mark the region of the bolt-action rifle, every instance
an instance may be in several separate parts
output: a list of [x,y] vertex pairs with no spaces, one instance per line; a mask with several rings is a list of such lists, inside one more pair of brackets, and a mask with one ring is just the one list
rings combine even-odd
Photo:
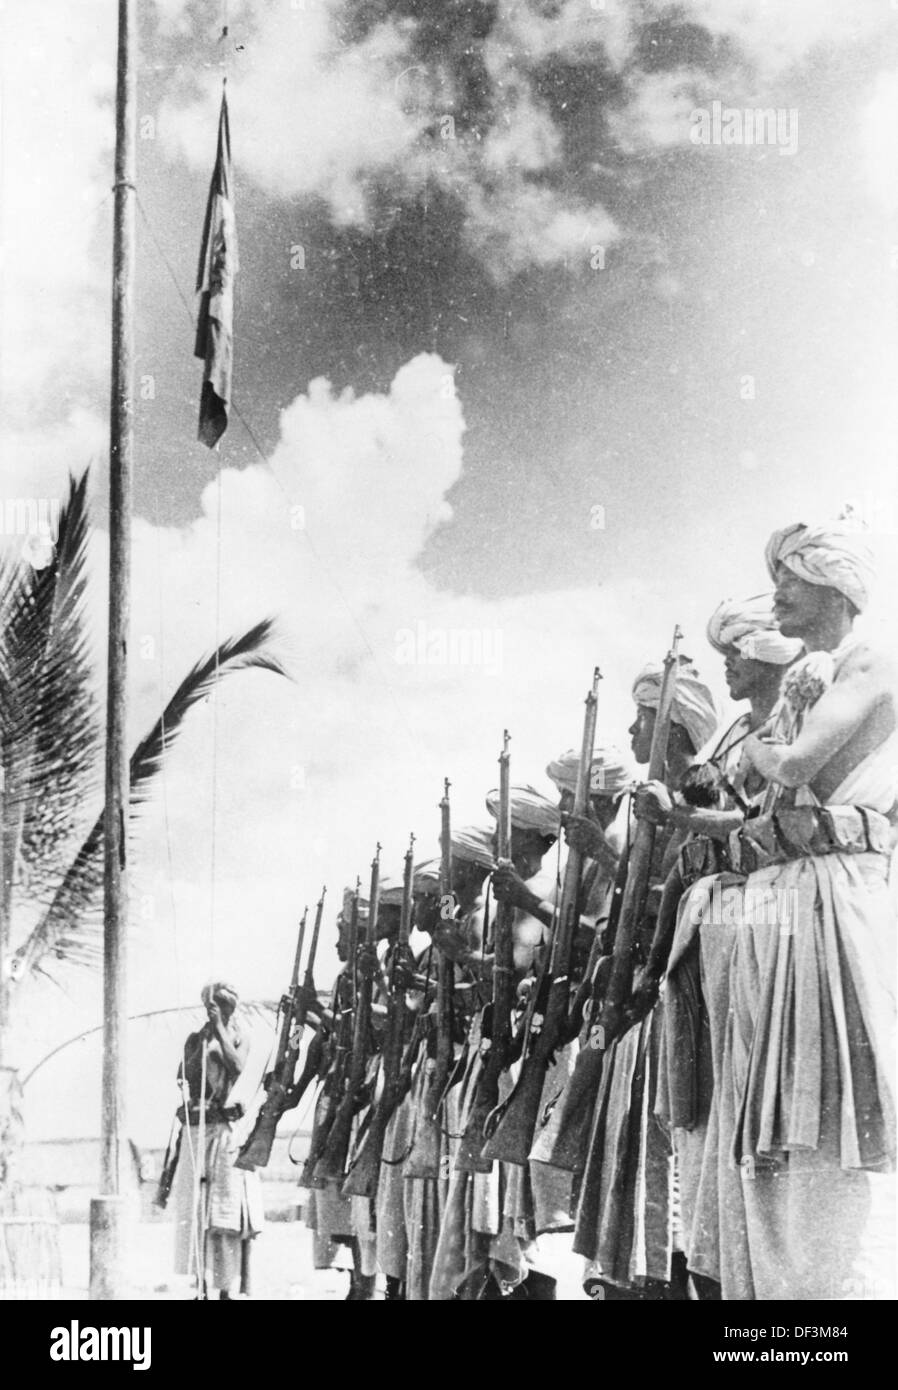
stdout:
[[[471,1172],[490,1172],[493,1161],[483,1156],[485,1122],[498,1105],[500,1077],[512,1060],[512,1011],[514,1000],[514,948],[513,927],[515,908],[510,901],[501,901],[498,906],[494,921],[494,955],[491,1003],[484,1011],[481,1027],[481,1050],[485,1056],[455,1163],[456,1170]],[[511,864],[511,813],[509,735],[507,729],[504,734],[503,750],[499,758],[499,811],[497,835],[497,860],[500,867]]]
[[309,1151],[302,1170],[300,1181],[305,1188],[322,1188],[325,1179],[315,1180],[315,1169],[322,1155],[338,1103],[343,1093],[352,1043],[355,989],[355,964],[358,944],[360,883],[357,878],[351,905],[346,962],[335,983],[332,1005],[333,1020],[327,1048],[316,1070],[323,1083],[317,1104]]
[[379,863],[381,847],[379,842],[372,862],[368,914],[365,940],[356,957],[356,983],[351,1055],[349,1059],[344,1090],[338,1098],[337,1105],[321,1156],[316,1165],[314,1175],[316,1182],[341,1181],[345,1176],[354,1116],[362,1102],[371,1033],[373,982],[378,969],[376,950],[376,934],[379,911]]
[[343,1197],[355,1196],[374,1197],[376,1193],[387,1127],[400,1099],[400,1086],[407,1013],[407,992],[413,980],[413,964],[409,949],[412,909],[414,836],[411,836],[408,850],[405,857],[402,902],[398,940],[393,950],[390,965],[387,1019],[381,1055],[381,1090],[370,1111],[363,1140],[350,1167],[342,1191]]
[[290,985],[280,1004],[281,1026],[274,1066],[266,1079],[266,1097],[260,1108],[251,1134],[240,1150],[234,1166],[251,1171],[259,1167],[265,1167],[269,1161],[278,1122],[288,1106],[288,1094],[293,1087],[297,1057],[310,1006],[316,999],[313,974],[326,892],[324,887],[317,905],[313,933],[302,986],[298,983],[308,910],[303,911]]
[[[579,905],[583,858],[579,851],[570,846],[566,863],[560,906],[555,924],[549,960],[545,1012],[542,1017],[535,1011],[542,1003],[542,989],[533,990],[533,1006],[528,1013],[524,1058],[518,1081],[508,1098],[494,1114],[493,1128],[482,1151],[483,1160],[499,1160],[522,1165],[527,1161],[538,1119],[546,1072],[555,1053],[566,1041],[571,995],[571,967],[574,939],[579,921]],[[586,698],[584,725],[573,812],[580,817],[586,815],[595,738],[600,671],[596,667],[591,689]]]

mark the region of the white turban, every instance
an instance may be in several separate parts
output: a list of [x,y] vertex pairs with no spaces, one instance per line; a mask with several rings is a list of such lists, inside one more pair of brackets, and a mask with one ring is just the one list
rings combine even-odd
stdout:
[[222,981],[214,981],[206,984],[201,991],[202,1002],[206,1006],[215,999],[219,999],[227,1003],[232,1009],[236,1008],[239,998],[237,990],[229,983]]
[[[718,727],[718,716],[710,690],[699,678],[697,670],[687,659],[681,658],[677,676],[676,692],[672,707],[672,720],[686,729],[695,750],[700,749]],[[650,663],[639,674],[634,682],[632,693],[635,703],[658,709],[664,669],[662,664]]]
[[[530,785],[511,787],[511,816],[512,826],[524,830],[535,830],[545,836],[558,837],[560,825],[560,814],[557,806]],[[487,809],[494,818],[498,819],[499,807],[499,790],[489,792],[486,801]]]
[[382,878],[379,884],[379,906],[401,906],[403,898],[403,884],[394,882],[392,878]]
[[[634,781],[636,775],[626,756],[615,745],[605,745],[595,750],[590,767],[589,794],[615,796]],[[560,792],[568,791],[575,794],[581,754],[575,750],[568,750],[547,766],[546,774],[555,784]]]
[[422,895],[433,895],[439,890],[441,874],[440,860],[432,859],[413,867],[413,892]]
[[777,665],[786,665],[795,659],[802,649],[801,640],[784,637],[778,630],[773,613],[773,594],[767,593],[741,601],[725,600],[718,607],[708,622],[707,631],[708,642],[719,652],[725,655],[733,648],[743,657]]
[[493,847],[493,830],[470,826],[453,831],[451,839],[451,852],[453,857],[480,865],[487,868],[492,868],[495,862],[495,853]]
[[860,612],[867,606],[874,577],[872,554],[863,536],[850,523],[833,522],[822,526],[812,527],[797,523],[774,532],[767,544],[765,554],[767,566],[772,578],[776,579],[777,566],[783,564],[793,573],[806,582],[835,589],[849,599]]
[[[346,887],[343,891],[343,904],[341,913],[344,923],[348,926],[351,921],[352,911],[352,904],[355,893],[355,889]],[[359,893],[359,918],[360,922],[365,921],[367,916],[368,900]]]

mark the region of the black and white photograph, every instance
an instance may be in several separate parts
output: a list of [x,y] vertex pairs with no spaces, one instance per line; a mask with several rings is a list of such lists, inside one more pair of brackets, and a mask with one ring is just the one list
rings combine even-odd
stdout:
[[715,1313],[594,1313],[597,1336],[698,1335],[694,1362],[851,1363],[855,1305],[895,1301],[898,846],[898,0],[4,0],[0,34],[0,1302],[47,1307],[53,1335],[30,1346],[40,1364],[119,1360],[149,1370],[153,1317],[187,1320],[194,1302],[541,1301],[741,1304]]

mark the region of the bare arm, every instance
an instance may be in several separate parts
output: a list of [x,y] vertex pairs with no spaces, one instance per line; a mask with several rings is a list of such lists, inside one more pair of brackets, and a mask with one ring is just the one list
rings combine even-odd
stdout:
[[865,647],[848,659],[834,682],[809,712],[801,733],[792,744],[784,746],[765,743],[755,734],[745,740],[745,755],[764,778],[791,789],[809,784],[861,727],[879,705],[891,695],[892,685],[888,662]]
[[221,1047],[224,1064],[229,1077],[232,1081],[242,1072],[247,1058],[249,1047],[248,1039],[242,1036],[223,1020],[218,1006],[213,1002],[208,1008],[209,1021]]
[[716,810],[679,805],[673,808],[670,818],[674,828],[725,841],[731,832],[740,828],[744,820],[743,812],[736,810]]

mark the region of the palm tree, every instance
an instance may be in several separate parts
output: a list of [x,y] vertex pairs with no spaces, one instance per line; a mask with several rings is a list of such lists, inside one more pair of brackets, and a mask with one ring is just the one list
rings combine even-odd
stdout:
[[[96,695],[85,612],[88,527],[87,472],[79,480],[71,479],[67,501],[60,514],[54,557],[45,568],[35,569],[23,556],[0,559],[0,1083],[0,1191],[14,1182],[13,1156],[22,1142],[21,1089],[7,1053],[16,1008],[27,980],[76,966],[98,969],[102,957],[103,808],[87,829],[82,810],[102,797],[102,715]],[[130,806],[132,817],[149,795],[155,778],[193,705],[207,696],[221,677],[240,670],[259,669],[285,675],[283,667],[267,648],[273,625],[265,620],[198,662],[178,686],[160,717],[130,759]]]

